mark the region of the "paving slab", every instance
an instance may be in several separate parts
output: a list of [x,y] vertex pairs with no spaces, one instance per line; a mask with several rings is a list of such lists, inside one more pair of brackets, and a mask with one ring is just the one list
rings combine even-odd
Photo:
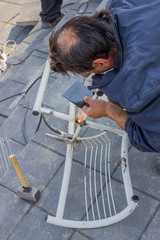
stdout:
[[9,78],[25,85],[31,81],[36,80],[40,75],[43,71],[45,60],[45,59],[40,58],[33,56],[30,54],[24,59],[17,63],[15,62],[7,71],[4,76],[6,76],[3,78]]
[[22,201],[17,195],[12,192],[11,192],[4,188],[0,185],[0,197],[1,201],[0,210],[0,226],[1,240],[6,240],[12,232],[16,226],[21,220],[22,218],[26,213],[29,210],[30,206],[27,202]]
[[45,36],[43,39],[39,38],[36,38],[38,39],[32,41],[32,43],[28,49],[26,50],[30,52],[32,51],[36,51],[34,50],[41,52],[49,53],[49,37],[50,33],[47,35],[46,33]]
[[41,26],[41,22],[39,22],[39,24],[38,22],[32,31],[31,31],[25,39],[24,41],[28,43],[33,43],[33,40],[34,42],[37,38],[42,40],[45,37],[50,34],[50,33],[52,29],[53,28],[46,29],[42,29]]
[[[120,240],[118,239],[128,240],[128,239],[132,240],[136,240],[140,239],[140,237],[145,228],[155,212],[159,203],[159,202],[145,195],[138,192],[134,191],[134,194],[138,195],[140,197],[140,201],[138,206],[128,217],[121,221],[115,224],[111,225],[110,226],[97,229],[82,230],[80,231],[93,240],[98,240],[96,239],[102,240],[107,239]],[[115,204],[116,208],[120,206],[121,206],[123,210],[124,199],[124,195],[123,193],[124,189],[123,185],[117,182],[118,183],[113,185],[113,191],[115,195]]]
[[87,238],[81,234],[76,232],[73,236],[72,238],[71,236],[71,240],[88,240],[88,238]]
[[25,1],[23,6],[20,12],[20,16],[18,22],[17,20],[17,25],[22,26],[36,25],[39,20],[39,14],[41,10],[41,6],[40,1]]
[[14,3],[18,5],[18,4],[23,5],[23,4],[25,0],[0,0],[3,2]]
[[[39,121],[39,118],[35,118],[29,109],[26,115],[26,113],[27,109],[20,106],[16,106],[18,107],[11,113],[9,117],[3,124],[0,129],[0,136],[3,137],[7,137],[11,138],[24,145],[26,145],[26,141],[24,135],[24,123],[27,137],[29,139],[33,137]],[[14,132],[13,130],[14,128]]]
[[[21,152],[17,157],[17,159],[22,170],[28,182],[31,186],[41,190],[44,190],[52,179],[56,172],[62,164],[64,160],[65,159],[60,156],[59,156],[51,151],[37,145],[38,144],[29,143],[26,148],[21,151]],[[10,167],[9,171],[4,174],[0,181],[0,184],[13,191],[16,192],[17,188],[22,185],[21,184],[19,180],[13,167]]]
[[1,82],[2,86],[7,86],[9,88],[19,88],[19,90],[20,90],[22,86],[22,90],[24,88],[24,84],[23,83],[19,83],[19,82],[13,80],[13,82],[11,77],[11,79],[9,78],[5,79],[4,76],[3,78],[4,74],[1,79]]
[[23,30],[23,27],[15,26],[8,23],[4,23],[0,22],[0,31],[1,35],[0,42],[1,44],[5,44],[7,40],[16,40],[17,38]]
[[10,139],[8,139],[9,145],[10,145],[11,153],[12,153],[18,157],[18,155],[19,157],[21,152],[24,148],[24,145],[18,143]]
[[19,13],[21,10],[22,6],[20,5],[14,4],[7,2],[2,2],[1,0],[0,5],[0,21],[3,22],[7,23],[18,14],[19,14]]
[[73,231],[70,229],[54,226],[45,222],[44,220],[46,215],[46,213],[35,207],[29,213],[22,223],[19,227],[9,239],[10,240],[21,240],[19,239],[28,240],[32,240],[30,239],[39,240],[57,240],[59,239],[68,240]]
[[6,119],[6,117],[0,115],[0,127]]
[[66,14],[66,12],[67,14],[69,10],[73,8],[72,7],[75,3],[75,1],[73,0],[63,0],[61,8],[62,13]]
[[142,240],[156,240],[156,239],[158,240],[160,235],[160,230],[159,226],[160,218],[160,210],[158,210],[158,211],[154,217],[151,223],[144,234],[143,235],[141,239]]
[[16,44],[20,44],[26,37],[31,31],[33,28],[33,26],[27,26],[29,27],[24,27],[23,30],[16,39]]
[[0,105],[0,115],[2,115],[6,117],[8,117],[10,114],[12,110],[7,107],[4,105]]
[[[46,61],[48,58],[48,52],[38,51],[34,50],[36,51],[33,51],[32,56],[34,56],[45,59]],[[56,75],[55,72],[54,75]]]
[[0,104],[0,127],[6,119],[10,114],[12,110],[7,107],[6,106],[2,104],[1,106]]
[[22,84],[18,84],[14,83],[15,87],[14,85],[14,89],[12,86],[12,88],[8,86],[1,86],[0,91],[0,101],[3,105],[7,107],[11,104],[13,100],[16,96],[16,95],[20,94],[24,87]]
[[93,13],[102,1],[103,0],[97,0],[89,1],[85,0],[81,0],[75,3],[77,4],[73,5],[72,4],[72,9],[76,10],[78,13],[83,15],[86,14],[90,13],[91,14]]
[[[160,158],[160,154],[158,153],[145,153],[141,152],[134,148],[132,148],[129,153],[129,165],[131,176],[133,186],[141,191],[151,195],[156,198],[160,200],[160,193],[159,182],[160,176],[158,170],[157,172],[155,168],[155,164]],[[114,174],[114,178],[121,180],[120,179],[120,172],[118,168],[118,171]]]

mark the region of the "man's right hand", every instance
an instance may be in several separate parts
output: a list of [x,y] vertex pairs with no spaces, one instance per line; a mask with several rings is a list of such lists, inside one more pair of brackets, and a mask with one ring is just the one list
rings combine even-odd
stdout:
[[108,103],[106,101],[98,99],[93,99],[88,97],[84,97],[84,101],[86,104],[82,109],[84,113],[85,113],[90,117],[95,118],[99,118],[103,117],[107,115],[107,105]]
[[126,112],[119,106],[110,102],[107,102],[103,100],[97,99],[93,99],[88,97],[84,97],[84,101],[86,104],[82,109],[84,113],[85,113],[90,117],[94,118],[98,118],[106,116],[108,116],[118,124],[121,128],[125,129],[125,124],[128,118],[129,118]]

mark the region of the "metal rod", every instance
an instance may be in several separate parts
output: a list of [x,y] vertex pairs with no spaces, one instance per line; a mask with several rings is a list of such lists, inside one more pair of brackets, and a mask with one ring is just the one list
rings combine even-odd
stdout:
[[105,156],[105,178],[106,188],[106,192],[107,198],[108,206],[110,217],[112,216],[111,208],[109,195],[108,184],[108,179],[107,181],[108,174],[107,176],[108,168],[107,162],[108,154],[108,150],[106,147]]
[[129,214],[131,214],[138,204],[133,201],[130,201],[127,207],[119,213],[111,217],[105,219],[88,221],[76,221],[65,219],[58,219],[57,217],[49,216],[48,217],[46,221],[49,223],[55,224],[60,226],[72,228],[81,228],[83,229],[96,228],[110,225],[120,221],[121,220],[125,219]]
[[89,221],[88,208],[87,192],[87,178],[86,180],[87,176],[86,178],[86,172],[87,158],[87,145],[83,142],[86,147],[85,150],[85,154],[84,169],[84,187],[85,201],[86,211],[87,221]]
[[42,76],[42,80],[41,80],[39,88],[35,102],[33,109],[33,113],[34,115],[38,115],[40,111],[40,107],[42,106],[42,103],[44,95],[48,81],[50,73],[50,67],[49,60],[47,60],[45,66],[44,71]]
[[52,116],[60,119],[72,122],[75,122],[75,120],[73,116],[62,113],[49,109],[42,107],[40,107],[40,111],[39,112],[44,114]]
[[4,163],[6,171],[8,171],[9,167],[7,157],[6,159],[6,155],[4,146],[4,142],[1,138],[0,142],[1,140],[1,145],[2,155],[2,159],[4,159]]
[[92,174],[92,159],[93,149],[93,145],[91,148],[90,160],[89,171],[89,188],[91,203],[91,207],[93,219],[95,220],[95,216],[93,204],[92,188],[92,182],[91,178]]
[[126,133],[125,134],[122,139],[121,154],[121,166],[123,179],[124,185],[127,201],[128,205],[133,195],[133,191],[132,186],[130,175],[129,169],[128,156],[128,137]]
[[104,215],[106,218],[106,213],[104,199],[103,188],[102,173],[102,161],[103,157],[102,159],[103,151],[103,146],[102,144],[101,149],[100,164],[100,182],[101,192],[102,202]]
[[116,214],[116,210],[113,196],[112,186],[111,181],[110,166],[110,141],[108,144],[108,172],[109,182],[110,192],[112,203],[113,208],[114,212],[114,214]]
[[115,128],[100,124],[86,120],[86,126],[92,128],[103,131],[105,131],[116,134],[120,136],[123,136],[124,135],[124,131],[119,129],[115,129]]
[[[97,160],[98,146],[96,146],[95,154],[94,163],[94,185],[95,193],[96,205],[98,214],[98,218],[101,219],[100,214],[99,208],[97,194],[98,196],[97,192],[97,188],[96,173],[96,161],[97,163],[96,159]],[[97,145],[96,142],[95,144]]]
[[[64,210],[66,202],[67,195],[69,184],[71,172],[72,165],[73,147],[71,145],[67,144],[66,157],[63,176],[62,182],[62,186],[61,188],[59,200],[57,210],[56,217],[60,219],[62,219],[64,214]],[[70,105],[69,115],[74,118],[75,114],[75,107],[71,102]],[[68,133],[70,134],[74,134],[74,123],[70,122],[69,121],[68,129]]]
[[1,154],[0,152],[0,157],[2,166],[4,173],[6,172],[6,168],[4,164],[3,159]]
[[[9,168],[11,165],[10,161],[9,161],[7,149],[5,143],[5,141],[3,139],[3,144],[6,158],[6,161]],[[6,137],[5,140],[6,140],[8,139]],[[6,141],[6,145],[7,143],[7,141]],[[9,150],[10,152],[10,149]]]

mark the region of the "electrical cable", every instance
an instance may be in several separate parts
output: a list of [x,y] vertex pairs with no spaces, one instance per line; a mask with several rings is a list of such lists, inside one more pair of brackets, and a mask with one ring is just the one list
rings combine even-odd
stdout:
[[31,88],[42,76],[42,74],[38,77],[30,84],[25,92],[26,95],[28,92]]
[[17,63],[12,63],[8,65],[13,66],[19,65],[29,58],[30,55],[35,51],[46,54],[49,54],[46,52],[38,49],[35,49],[31,50],[31,51],[24,59]]
[[[87,10],[89,5],[88,0],[86,0],[82,3],[81,3],[77,10],[77,13],[83,15],[86,11]],[[84,10],[82,11],[79,9],[84,5],[86,4],[86,6]]]
[[[85,0],[85,1],[81,3],[77,10],[77,13],[83,15],[86,11],[88,7],[88,0]],[[61,8],[61,9],[71,5],[75,4],[75,2],[71,2],[71,3],[64,4]],[[82,12],[80,9],[85,3],[86,5],[86,6],[84,10]]]
[[61,131],[58,129],[54,127],[49,124],[44,116],[44,114],[42,114],[42,118],[48,128],[54,132],[61,135]]
[[35,132],[36,133],[37,133],[40,127],[42,120],[42,114],[40,114],[40,118],[36,129]]
[[16,94],[8,97],[1,100],[0,99],[0,103],[10,99],[14,97],[16,97],[20,95],[28,93],[28,92],[30,89],[36,82],[38,80],[42,77],[42,73],[39,77],[34,80],[34,82],[32,82],[32,83],[24,93],[24,91]]
[[9,99],[20,95],[26,93],[24,92],[20,92],[20,93],[10,96],[2,100],[0,100],[0,103]]

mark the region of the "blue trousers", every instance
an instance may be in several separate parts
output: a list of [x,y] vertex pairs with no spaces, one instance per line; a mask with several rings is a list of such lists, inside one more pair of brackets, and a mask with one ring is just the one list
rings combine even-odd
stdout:
[[59,15],[61,11],[62,0],[41,0],[41,5],[42,11],[40,13],[40,17],[41,15],[42,22],[48,22],[50,23],[54,21]]

